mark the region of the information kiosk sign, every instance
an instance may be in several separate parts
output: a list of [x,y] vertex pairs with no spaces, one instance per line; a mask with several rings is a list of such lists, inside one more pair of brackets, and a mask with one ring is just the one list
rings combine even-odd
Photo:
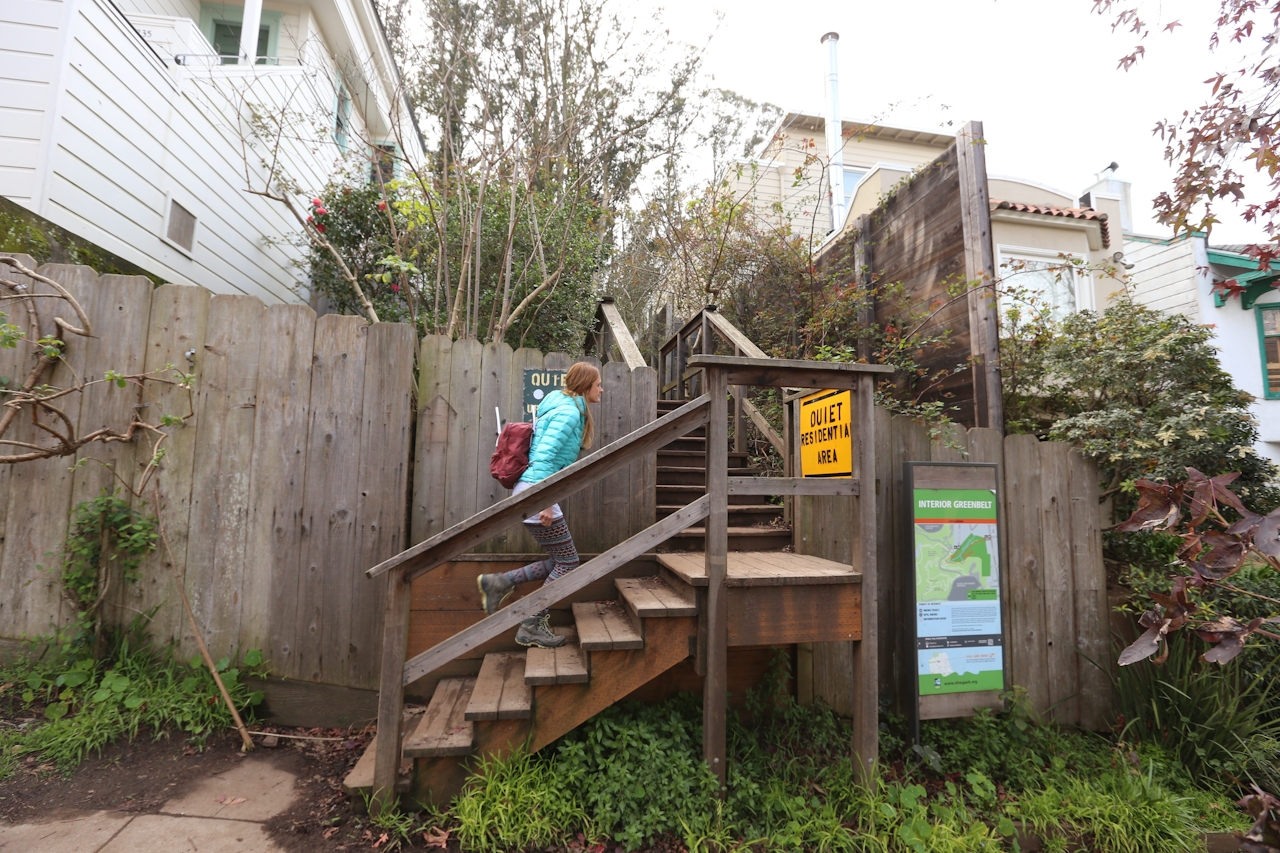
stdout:
[[998,695],[1005,689],[1002,614],[1003,566],[1000,559],[999,508],[996,465],[936,463],[907,463],[913,595],[916,673],[919,719],[971,715],[975,707],[998,706]]

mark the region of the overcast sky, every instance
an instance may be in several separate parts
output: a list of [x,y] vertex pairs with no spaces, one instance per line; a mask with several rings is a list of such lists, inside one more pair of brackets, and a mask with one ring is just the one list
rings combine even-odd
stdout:
[[[1207,77],[1232,66],[1230,56],[1210,54],[1206,41],[1218,4],[1210,0],[1147,0],[1143,11],[1153,24],[1180,20],[1183,26],[1147,39],[1147,57],[1127,73],[1116,66],[1138,41],[1131,33],[1112,34],[1110,20],[1091,14],[1092,0],[897,0],[893,2],[794,3],[753,0],[680,0],[678,6],[640,0],[629,8],[661,10],[674,38],[700,44],[714,31],[705,64],[719,86],[793,110],[825,112],[826,52],[818,40],[827,30],[840,33],[840,88],[842,117],[950,132],[972,118],[984,122],[989,174],[1029,179],[1076,196],[1113,160],[1121,164],[1117,177],[1132,182],[1136,230],[1149,234],[1167,233],[1153,221],[1150,200],[1169,185],[1171,170],[1162,160],[1163,144],[1150,132],[1159,119],[1177,116],[1205,99]],[[1261,230],[1241,221],[1225,205],[1211,237],[1214,244],[1262,240]],[[724,16],[717,29],[716,10]]]

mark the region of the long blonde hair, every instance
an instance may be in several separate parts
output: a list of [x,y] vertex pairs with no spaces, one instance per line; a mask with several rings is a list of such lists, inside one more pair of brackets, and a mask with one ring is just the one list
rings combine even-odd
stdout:
[[567,396],[584,398],[585,422],[581,448],[588,449],[592,447],[594,430],[594,422],[589,403],[585,400],[585,396],[591,389],[600,376],[599,370],[587,362],[579,362],[572,365],[568,370],[565,377],[564,392]]

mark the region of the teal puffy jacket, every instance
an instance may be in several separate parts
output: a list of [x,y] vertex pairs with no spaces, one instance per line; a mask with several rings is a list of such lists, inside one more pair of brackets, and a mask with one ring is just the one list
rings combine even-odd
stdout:
[[536,483],[558,472],[577,460],[581,447],[585,425],[586,401],[581,397],[572,397],[560,391],[553,391],[538,405],[536,423],[529,453],[529,464],[519,482]]

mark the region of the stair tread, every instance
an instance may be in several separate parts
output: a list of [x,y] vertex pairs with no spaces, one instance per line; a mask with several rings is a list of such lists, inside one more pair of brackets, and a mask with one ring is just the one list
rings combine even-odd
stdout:
[[692,589],[687,587],[683,590],[674,588],[659,576],[615,579],[615,583],[623,600],[634,615],[641,618],[691,616],[697,615],[696,599]]
[[470,754],[474,740],[474,723],[465,719],[465,711],[476,681],[474,677],[444,679],[439,682],[426,711],[413,733],[405,737],[402,747],[403,756],[417,758],[465,755]]
[[[664,466],[660,465],[656,467],[659,473],[669,472],[674,473],[697,472],[705,472],[705,466]],[[754,476],[758,469],[746,467],[730,467],[726,470],[733,476]]]
[[596,602],[580,602],[571,604],[579,636],[579,648],[584,651],[601,651],[645,648],[643,638],[622,605],[616,601],[600,601]]
[[530,686],[575,683],[583,683],[589,680],[585,658],[578,644],[578,636],[575,627],[555,628],[554,632],[567,638],[567,642],[559,648],[553,649],[529,648],[526,654],[524,681]]
[[[372,792],[376,760],[377,738],[376,733],[370,740],[356,764],[343,779],[343,790],[349,795],[354,797]],[[409,775],[413,768],[412,759],[402,754],[395,787],[396,793],[407,793],[410,789],[411,780]],[[404,713],[402,728],[402,745],[420,722],[422,715],[415,710]]]
[[488,653],[484,659],[465,712],[465,720],[528,719],[532,714],[532,692],[524,682],[525,652]]
[[[727,556],[725,585],[729,587],[849,584],[862,582],[862,574],[853,570],[849,565],[812,556],[779,551],[729,552]],[[705,567],[705,556],[700,553],[662,553],[657,555],[659,563],[686,583],[695,586],[706,586],[708,582]]]
[[[784,509],[781,505],[773,504],[729,504],[729,512],[761,512],[767,510],[782,513]],[[676,511],[688,505],[686,504],[669,504],[661,503],[657,505],[657,510],[667,510]]]
[[[779,534],[790,534],[790,529],[773,527],[753,527],[731,526],[727,528],[729,535],[746,536],[757,536],[761,537]],[[689,527],[676,536],[705,535],[705,527]]]

